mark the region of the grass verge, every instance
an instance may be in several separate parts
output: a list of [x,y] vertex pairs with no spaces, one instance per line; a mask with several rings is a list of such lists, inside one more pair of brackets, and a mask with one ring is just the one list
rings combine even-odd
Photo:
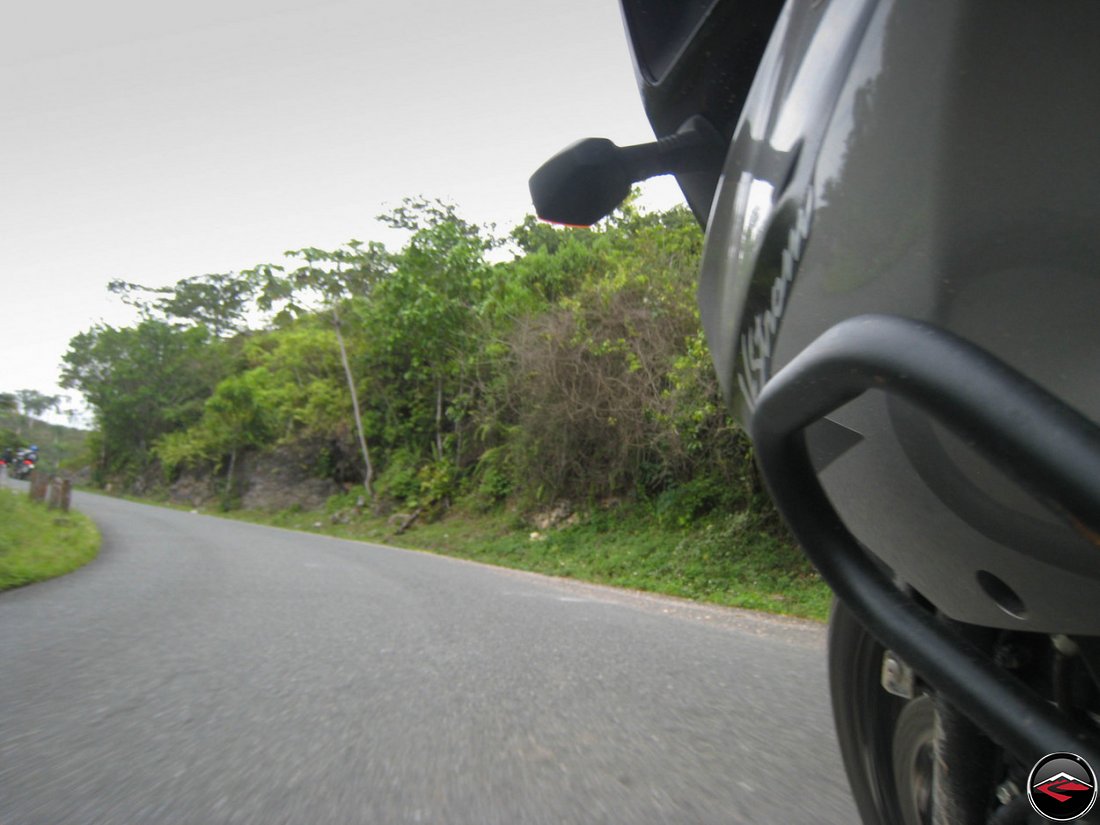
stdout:
[[98,553],[101,540],[97,529],[90,519],[77,512],[64,513],[49,510],[43,505],[31,501],[27,495],[12,490],[0,489],[0,591],[55,577],[69,572],[91,561]]
[[216,515],[265,524],[415,549],[529,571],[653,592],[728,606],[752,609],[825,621],[832,593],[784,531],[751,511],[708,516],[687,526],[666,526],[642,505],[624,505],[605,510],[596,509],[570,525],[538,532],[515,514],[502,510],[486,513],[453,508],[438,522],[420,523],[399,537],[386,519],[363,516],[334,520],[331,512],[284,511],[277,513],[238,510]]

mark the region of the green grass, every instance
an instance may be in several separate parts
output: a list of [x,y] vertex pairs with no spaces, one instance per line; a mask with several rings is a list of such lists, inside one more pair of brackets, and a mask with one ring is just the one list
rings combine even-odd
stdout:
[[42,504],[31,502],[27,495],[10,490],[0,490],[0,591],[63,575],[91,561],[97,555],[100,545],[100,535],[91,520],[77,512],[64,513],[49,510]]
[[537,532],[515,514],[503,510],[485,513],[456,509],[437,522],[418,524],[401,536],[394,536],[394,527],[383,518],[353,517],[347,524],[333,523],[329,513],[296,511],[273,513],[238,511],[217,514],[243,520],[355,539],[383,543],[530,571],[658,593],[729,606],[753,609],[825,621],[832,594],[782,529],[750,511],[710,516],[685,527],[666,526],[644,506],[624,506],[606,510],[594,510],[574,525]]

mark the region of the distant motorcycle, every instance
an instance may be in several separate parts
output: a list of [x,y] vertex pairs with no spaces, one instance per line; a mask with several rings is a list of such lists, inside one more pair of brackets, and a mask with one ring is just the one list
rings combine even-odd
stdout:
[[11,462],[7,466],[9,476],[14,479],[21,480],[25,480],[29,479],[37,464],[38,457],[36,452],[30,451],[19,451]]

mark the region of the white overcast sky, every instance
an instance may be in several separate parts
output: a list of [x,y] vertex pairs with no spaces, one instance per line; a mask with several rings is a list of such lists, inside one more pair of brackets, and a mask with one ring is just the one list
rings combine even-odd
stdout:
[[[377,2],[373,0],[190,0],[185,2],[38,0],[4,4],[0,37],[0,391],[30,388],[58,394],[59,364],[71,337],[97,322],[128,323],[133,316],[105,287],[112,277],[158,286],[192,275],[237,270],[280,258],[283,250],[310,245],[332,247],[352,238],[394,241],[372,218],[409,195],[452,199],[469,220],[510,227],[530,211],[526,178],[546,158],[580,136],[606,136],[621,144],[652,140],[639,98],[616,0],[509,0]],[[648,205],[660,209],[679,201],[674,184],[667,177],[646,186]]]

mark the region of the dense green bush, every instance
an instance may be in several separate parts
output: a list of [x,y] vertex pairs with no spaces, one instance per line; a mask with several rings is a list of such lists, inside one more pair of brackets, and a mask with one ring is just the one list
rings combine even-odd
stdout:
[[[226,477],[226,495],[242,452],[313,444],[313,472],[343,482],[363,481],[382,498],[402,506],[439,510],[461,496],[485,508],[513,497],[533,506],[551,502],[636,498],[650,503],[663,525],[683,525],[715,509],[738,509],[755,500],[748,444],[724,411],[699,323],[694,292],[703,234],[686,208],[650,215],[627,205],[593,230],[559,229],[528,219],[509,234],[513,259],[499,261],[502,240],[438,202],[412,199],[380,219],[406,234],[400,251],[353,241],[332,251],[309,247],[288,253],[288,260],[237,273],[186,279],[141,303],[142,286],[119,281],[111,287],[142,309],[143,319],[132,328],[96,327],[75,337],[65,358],[65,380],[86,394],[97,415],[97,467],[99,480],[134,478],[158,460],[170,479],[183,467],[207,468]],[[258,310],[270,313],[265,329],[247,329],[244,321]],[[228,304],[216,313],[205,303],[210,296],[221,296]]]

